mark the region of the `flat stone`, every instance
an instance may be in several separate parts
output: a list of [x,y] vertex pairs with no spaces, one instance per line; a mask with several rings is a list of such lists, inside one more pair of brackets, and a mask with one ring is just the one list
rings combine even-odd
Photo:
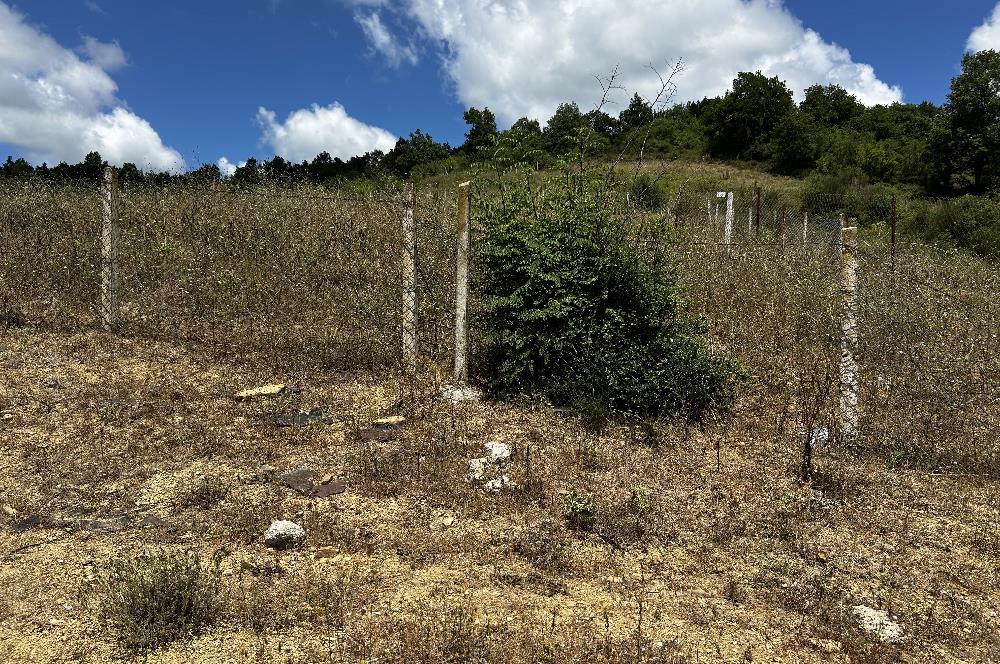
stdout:
[[123,516],[97,520],[86,520],[78,522],[78,527],[83,530],[98,532],[110,532],[123,530],[129,527],[132,523],[132,518],[127,515]]
[[42,519],[40,515],[34,514],[14,523],[10,528],[11,532],[20,534],[28,531],[42,524]]
[[293,414],[279,414],[275,415],[275,423],[281,427],[292,427],[290,426],[305,427],[314,424],[321,423],[326,425],[330,425],[334,423],[334,419],[326,415],[321,407],[315,407],[307,412],[301,412]]
[[300,468],[286,472],[278,476],[279,482],[286,487],[305,495],[310,494],[314,487],[313,479],[315,475],[314,471],[305,466]]
[[396,427],[400,426],[406,422],[406,417],[399,415],[389,416],[377,419],[373,424],[378,427]]
[[235,395],[237,400],[245,400],[259,397],[279,395],[287,389],[287,384],[269,384],[258,387],[242,390]]
[[898,643],[904,639],[902,627],[892,619],[888,612],[857,604],[852,610],[857,619],[861,628],[881,641],[887,643]]
[[344,493],[346,490],[346,483],[343,479],[337,478],[332,478],[321,483],[312,491],[312,496],[318,498],[324,498]]

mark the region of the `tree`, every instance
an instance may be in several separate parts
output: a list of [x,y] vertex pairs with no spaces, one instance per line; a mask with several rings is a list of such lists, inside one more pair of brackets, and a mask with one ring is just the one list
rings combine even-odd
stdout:
[[651,123],[654,117],[653,109],[636,93],[632,98],[629,105],[620,112],[618,120],[621,132],[625,133],[631,130],[646,126]]
[[1000,156],[1000,53],[992,49],[976,53],[966,53],[962,61],[962,72],[952,81],[951,89],[945,109],[950,131],[950,152],[952,156],[952,163],[957,170],[971,174],[973,192],[984,193],[988,183],[995,180]]
[[586,120],[575,102],[560,104],[554,114],[548,121],[543,133],[543,147],[550,153],[555,155],[567,152],[577,145],[581,130],[587,127]]
[[799,108],[821,127],[831,127],[843,125],[855,118],[864,111],[864,107],[857,99],[845,89],[838,85],[813,85],[805,90],[805,97]]
[[470,126],[466,134],[466,140],[462,147],[463,151],[470,155],[475,155],[481,151],[490,147],[494,144],[498,134],[495,116],[487,107],[480,111],[473,107],[468,109],[463,115],[465,122]]
[[20,158],[15,161],[9,155],[0,171],[1,176],[7,178],[25,178],[29,177],[34,173],[34,169],[24,158]]
[[817,147],[815,138],[816,128],[809,115],[797,110],[785,115],[774,129],[769,146],[769,150],[773,169],[780,173],[787,174],[794,174],[800,171],[811,168],[815,165]]
[[413,169],[420,165],[447,158],[451,153],[451,147],[446,143],[438,143],[428,134],[418,129],[411,133],[408,139],[399,139],[394,147],[382,160],[382,165],[391,172],[403,177],[408,176]]
[[760,73],[741,72],[734,81],[732,90],[727,93],[719,104],[710,110],[710,117],[707,121],[711,138],[712,152],[718,155],[760,160],[766,158],[768,144],[772,137],[772,132],[795,107],[792,94],[786,84],[776,77],[769,78]]

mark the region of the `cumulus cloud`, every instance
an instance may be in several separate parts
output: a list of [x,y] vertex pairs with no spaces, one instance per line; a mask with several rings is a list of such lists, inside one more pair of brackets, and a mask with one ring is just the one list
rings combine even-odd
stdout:
[[217,165],[223,177],[229,177],[233,176],[238,168],[243,166],[247,163],[245,161],[237,163],[232,162],[225,156],[218,158]]
[[178,152],[166,146],[149,123],[126,108],[116,97],[117,86],[107,72],[125,63],[125,57],[119,46],[87,39],[83,46],[84,59],[29,24],[5,3],[0,1],[0,107],[0,141],[17,147],[33,162],[80,161],[89,151],[96,150],[110,163],[134,162],[141,167],[167,170],[184,169],[184,162]]
[[666,70],[668,62],[682,57],[687,68],[679,82],[678,102],[723,94],[739,71],[760,71],[783,78],[799,97],[809,84],[837,82],[867,104],[900,102],[902,91],[880,80],[871,66],[854,62],[847,50],[824,40],[794,17],[779,0],[515,0],[397,0],[382,7],[413,23],[413,31],[441,45],[445,69],[461,102],[471,106],[488,106],[508,123],[523,115],[545,119],[560,102],[572,99],[584,106],[601,95],[594,75],[606,75],[619,64],[622,84],[631,91],[650,96],[660,85],[650,65]]
[[968,39],[966,46],[966,51],[977,52],[992,49],[1000,50],[1000,4],[999,2],[989,17],[987,17],[983,23],[972,31]]
[[373,50],[382,55],[390,66],[397,67],[404,61],[412,65],[417,63],[418,59],[415,47],[411,44],[402,44],[389,30],[382,21],[379,12],[373,12],[369,14],[357,13],[355,19],[362,29]]
[[377,149],[388,152],[395,144],[397,137],[383,129],[368,125],[350,116],[341,104],[336,103],[324,107],[314,104],[309,109],[300,109],[290,113],[284,122],[279,122],[274,112],[263,107],[258,110],[257,120],[263,131],[262,140],[271,146],[276,154],[294,162],[312,158],[324,150],[334,157],[345,159]]

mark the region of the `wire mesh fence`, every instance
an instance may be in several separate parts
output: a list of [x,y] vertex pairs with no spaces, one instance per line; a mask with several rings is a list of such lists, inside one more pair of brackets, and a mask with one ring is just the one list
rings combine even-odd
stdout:
[[[417,354],[446,368],[454,361],[458,195],[446,189],[419,190],[413,199],[399,186],[354,193],[313,186],[240,189],[224,183],[204,186],[126,187],[117,200],[119,333],[185,341],[229,357],[264,357],[273,365],[349,368],[399,367],[402,356],[404,213],[412,205],[414,223]],[[845,253],[840,245],[843,205],[836,197],[799,197],[749,188],[732,192],[682,190],[660,210],[644,210],[624,196],[608,209],[639,259],[658,261],[679,285],[689,312],[703,320],[715,344],[742,362],[755,386],[751,406],[810,433],[825,429],[836,439],[844,423]],[[968,254],[891,241],[889,207],[877,200],[864,216],[856,257],[856,343],[858,419],[857,450],[925,468],[1000,474],[1000,344],[998,338],[1000,267]],[[43,328],[75,330],[98,327],[102,260],[102,200],[96,188],[28,182],[0,184],[0,312]],[[477,223],[489,201],[473,196],[472,235],[471,354],[477,353]]]

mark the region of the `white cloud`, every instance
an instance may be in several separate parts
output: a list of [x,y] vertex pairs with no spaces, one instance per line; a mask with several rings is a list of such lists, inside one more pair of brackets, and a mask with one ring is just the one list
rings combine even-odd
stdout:
[[404,61],[412,65],[416,64],[418,59],[415,47],[411,44],[402,44],[388,29],[382,21],[379,12],[372,12],[366,15],[361,13],[355,14],[355,19],[362,29],[373,50],[382,55],[390,66],[397,67]]
[[324,107],[314,104],[309,109],[300,109],[291,113],[284,122],[278,122],[274,112],[262,107],[258,111],[257,120],[263,131],[262,140],[273,148],[276,154],[294,162],[312,158],[324,150],[332,156],[344,159],[376,149],[388,151],[395,145],[397,137],[383,129],[368,125],[348,115],[344,107],[338,103]]
[[869,65],[854,62],[848,51],[824,40],[794,17],[779,0],[507,0],[398,0],[382,9],[415,22],[415,31],[442,46],[444,68],[464,105],[489,107],[508,123],[523,115],[545,120],[561,101],[576,100],[585,108],[601,96],[595,75],[606,76],[617,65],[621,65],[621,83],[630,90],[649,96],[658,88],[658,79],[648,66],[666,69],[668,62],[682,57],[687,69],[679,80],[679,102],[725,93],[739,71],[760,71],[783,78],[798,97],[809,84],[838,82],[867,104],[901,101],[901,88],[883,83]]
[[1000,50],[1000,2],[989,17],[987,17],[983,23],[972,31],[968,39],[966,46],[966,51],[977,52],[992,49]]
[[245,161],[237,163],[232,162],[225,156],[218,158],[217,165],[223,177],[229,177],[233,176],[238,168],[243,167],[246,163]]
[[80,161],[89,151],[98,150],[109,163],[135,162],[139,167],[169,170],[185,168],[184,161],[178,152],[166,146],[149,123],[126,108],[116,97],[117,87],[107,71],[125,63],[125,57],[118,45],[85,40],[82,48],[88,59],[84,60],[26,22],[4,2],[0,2],[0,109],[0,141],[18,147],[32,162]]
[[91,36],[85,36],[81,51],[94,64],[106,71],[112,71],[124,67],[127,63],[127,58],[117,41],[108,43],[102,42]]

